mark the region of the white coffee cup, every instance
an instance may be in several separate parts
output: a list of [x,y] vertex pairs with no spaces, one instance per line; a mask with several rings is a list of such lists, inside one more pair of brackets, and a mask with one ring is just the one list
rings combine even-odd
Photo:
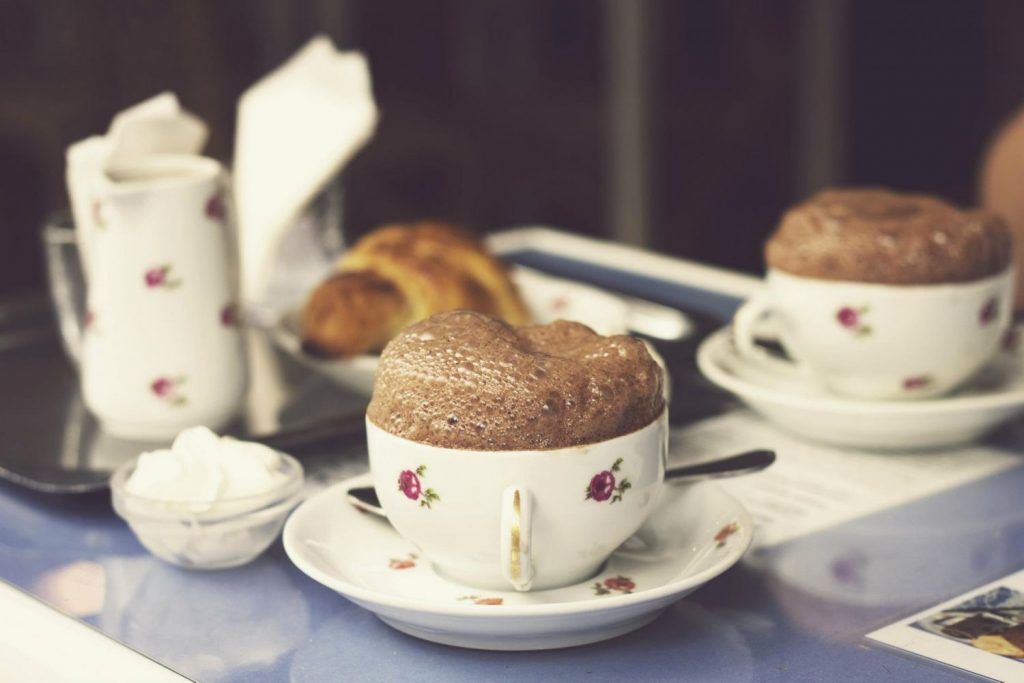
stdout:
[[514,586],[516,590],[545,589],[574,584],[596,574],[605,560],[640,527],[650,513],[664,478],[667,449],[667,410],[652,422],[639,430],[601,442],[543,451],[477,451],[436,447],[395,436],[366,420],[370,465],[378,498],[392,525],[402,535],[417,545],[439,573],[462,583],[493,590]]
[[[1013,270],[971,282],[912,285],[893,285],[826,280],[797,276],[773,269],[768,271],[766,288],[752,297],[737,311],[732,324],[737,350],[748,361],[770,369],[810,373],[835,393],[865,399],[886,400],[919,399],[945,394],[968,379],[995,355],[1012,319]],[[757,326],[767,316],[775,319],[781,342],[793,362],[775,359],[754,343]]]
[[[237,276],[227,174],[216,160],[191,155],[149,155],[124,163],[91,180],[88,190],[93,201],[87,224],[76,226],[76,240],[85,275],[84,284],[69,275],[67,264],[51,258],[52,284],[68,348],[79,363],[85,403],[111,435],[132,439],[159,440],[170,438],[184,428],[202,424],[216,430],[230,422],[241,408],[248,377],[243,339],[237,316]],[[85,286],[84,319],[78,320],[67,291]]]

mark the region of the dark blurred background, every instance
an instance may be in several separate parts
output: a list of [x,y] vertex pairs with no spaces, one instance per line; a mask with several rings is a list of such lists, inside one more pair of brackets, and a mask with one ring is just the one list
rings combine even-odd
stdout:
[[948,2],[863,0],[793,0],[717,2],[694,0],[202,0],[0,0],[0,295],[43,287],[38,229],[48,212],[66,205],[63,154],[68,143],[105,130],[114,111],[168,89],[213,127],[209,154],[230,160],[238,94],[318,32],[328,34],[340,47],[362,49],[369,58],[382,119],[375,138],[344,172],[346,228],[353,236],[386,221],[430,216],[458,220],[483,231],[524,224],[540,224],[649,246],[664,252],[753,272],[761,270],[760,245],[783,208],[823,185],[869,184],[936,193],[965,204],[974,201],[978,161],[985,142],[1024,96],[1024,3],[1010,0]]

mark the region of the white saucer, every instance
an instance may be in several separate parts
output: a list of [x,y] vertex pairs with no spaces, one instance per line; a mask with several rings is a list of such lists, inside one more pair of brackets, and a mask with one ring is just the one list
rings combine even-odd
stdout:
[[[533,320],[538,323],[546,323],[560,318],[582,322],[602,335],[622,334],[629,330],[638,331],[656,337],[676,340],[684,338],[692,332],[693,326],[687,317],[677,310],[647,302],[627,299],[578,282],[550,276],[519,265],[510,271]],[[302,348],[298,311],[290,311],[281,316],[271,330],[271,336],[278,347],[314,371],[351,390],[367,396],[371,394],[379,356],[375,354],[366,354],[347,359],[323,359],[307,354]]]
[[704,376],[717,385],[735,394],[757,411],[792,433],[814,440],[842,446],[878,450],[921,450],[958,445],[974,441],[998,425],[1024,412],[1024,357],[1017,343],[1005,349],[962,389],[948,396],[912,401],[873,401],[845,398],[831,393],[808,376],[795,370],[788,372],[784,363],[775,363],[780,369],[769,369],[748,362],[737,353],[727,326],[709,336],[698,349],[697,363]]
[[369,474],[339,483],[309,499],[292,514],[283,531],[284,551],[302,572],[374,613],[390,626],[415,637],[448,645],[491,650],[533,650],[575,646],[611,638],[638,629],[655,619],[664,609],[737,563],[752,541],[752,521],[742,505],[713,483],[666,486],[648,522],[611,557],[600,573],[589,581],[559,589],[524,593],[483,590],[452,582],[438,576],[412,543],[399,536],[385,519],[358,511],[345,501],[348,488],[373,484]]

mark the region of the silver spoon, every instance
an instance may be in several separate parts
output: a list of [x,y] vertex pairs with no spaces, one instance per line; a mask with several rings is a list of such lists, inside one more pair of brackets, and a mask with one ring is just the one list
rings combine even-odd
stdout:
[[[745,452],[723,458],[691,465],[669,468],[665,472],[665,480],[681,481],[728,477],[757,472],[770,466],[776,459],[774,451],[762,449]],[[347,499],[352,505],[361,510],[384,517],[387,517],[380,505],[375,489],[371,486],[350,488],[347,493]]]

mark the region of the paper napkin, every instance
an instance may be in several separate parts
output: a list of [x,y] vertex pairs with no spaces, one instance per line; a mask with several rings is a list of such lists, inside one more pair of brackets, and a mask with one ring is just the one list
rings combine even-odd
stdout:
[[[66,155],[66,179],[72,212],[77,230],[94,230],[96,218],[93,211],[94,189],[100,177],[112,166],[144,155],[158,153],[199,154],[205,145],[208,135],[208,127],[202,120],[181,108],[177,98],[173,93],[165,92],[116,114],[106,134],[92,136],[69,146]],[[86,254],[82,261],[86,268],[90,260]],[[82,241],[80,247],[87,250],[87,241]]]
[[378,118],[367,61],[361,53],[338,51],[327,37],[312,38],[295,56],[246,91],[239,102],[234,164],[234,192],[238,218],[243,299],[250,306],[260,305],[266,293],[282,243],[309,203],[371,137]]

